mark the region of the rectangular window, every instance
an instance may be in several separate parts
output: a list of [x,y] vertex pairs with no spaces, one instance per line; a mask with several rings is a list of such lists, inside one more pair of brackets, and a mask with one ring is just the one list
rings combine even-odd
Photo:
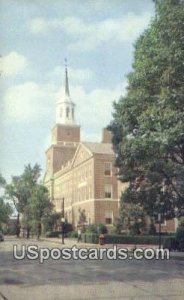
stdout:
[[105,214],[105,224],[109,225],[113,223],[113,212],[111,211],[106,211]]
[[105,198],[112,198],[112,185],[110,184],[105,184]]
[[112,164],[109,162],[105,162],[104,167],[105,168],[104,171],[105,176],[111,176],[112,174]]

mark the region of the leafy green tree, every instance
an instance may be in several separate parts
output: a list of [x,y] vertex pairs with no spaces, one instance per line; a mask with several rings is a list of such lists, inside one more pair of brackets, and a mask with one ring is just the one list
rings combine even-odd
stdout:
[[19,176],[14,176],[12,177],[12,181],[11,183],[6,185],[6,193],[7,195],[12,201],[18,214],[17,217],[17,236],[19,236],[20,232],[20,214],[24,215],[23,216],[23,224],[27,230],[27,236],[29,239],[30,225],[30,214],[28,205],[29,205],[28,201],[31,196],[33,190],[36,185],[39,178],[41,169],[39,165],[35,164],[32,168],[30,164],[26,166],[25,166],[23,174]]
[[12,214],[12,210],[11,206],[7,203],[6,204],[1,196],[0,198],[0,229],[2,229],[3,225],[3,224],[7,224],[8,221],[11,214]]
[[[4,195],[3,194],[0,198],[0,229],[2,229],[3,225],[7,224],[8,221],[10,216],[12,213],[12,209],[10,205],[4,201],[5,199]],[[0,188],[4,188],[6,184],[6,182],[2,175],[1,174],[0,172]]]
[[117,234],[121,234],[121,233],[124,228],[123,220],[120,218],[115,218],[113,225],[114,227],[114,231],[113,232]]
[[21,177],[21,179],[23,183],[25,195],[25,201],[23,204],[22,210],[23,214],[23,218],[22,222],[27,231],[27,238],[29,238],[31,228],[32,224],[32,217],[29,206],[29,200],[32,194],[34,189],[37,185],[38,184],[38,180],[40,176],[41,169],[39,165],[37,164],[35,164],[32,168],[30,164],[28,164],[25,168],[23,173]]
[[5,187],[6,181],[3,177],[1,173],[0,174],[0,187]]
[[121,218],[123,222],[123,228],[129,231],[129,233],[136,234],[140,234],[142,229],[143,229],[145,224],[144,221],[145,217],[145,213],[143,207],[138,204],[123,202],[122,200],[121,207]]
[[78,225],[84,225],[86,222],[87,221],[85,209],[82,210],[80,207],[78,211],[79,211],[79,216]]
[[23,200],[22,194],[22,190],[20,177],[16,176],[15,176],[11,178],[13,179],[12,180],[11,184],[7,184],[5,193],[7,197],[11,200],[14,205],[16,212],[17,210],[17,214],[16,231],[17,237],[19,237],[20,233],[20,213],[22,210],[22,198]]
[[29,199],[29,208],[31,213],[32,219],[32,224],[35,226],[37,233],[38,240],[42,232],[42,225],[43,219],[49,216],[53,208],[53,204],[50,201],[48,191],[46,187],[42,185],[38,184],[37,184],[32,191],[31,197]]
[[45,233],[47,231],[49,231],[56,230],[60,225],[61,227],[61,223],[62,213],[56,212],[52,212],[51,210],[50,214],[49,214],[45,216],[47,217],[43,218],[43,223]]
[[120,179],[124,182],[129,182],[129,186],[123,194],[122,198],[124,202],[130,202],[136,205],[140,205],[149,215],[155,217],[160,211],[165,218],[170,218],[176,215],[181,215],[184,211],[184,97],[184,69],[183,65],[184,57],[184,1],[178,0],[166,0],[168,1],[156,0],[155,5],[156,13],[149,26],[136,42],[134,56],[133,69],[128,78],[128,87],[126,96],[121,98],[114,106],[113,121],[109,127],[113,134],[113,139],[114,149],[117,155],[116,163],[119,168]]

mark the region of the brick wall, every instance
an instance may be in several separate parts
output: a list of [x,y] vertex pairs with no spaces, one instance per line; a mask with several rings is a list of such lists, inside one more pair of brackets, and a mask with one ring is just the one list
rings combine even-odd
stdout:
[[[175,219],[170,219],[172,220],[166,220],[164,224],[161,224],[161,232],[173,232],[173,234],[176,230],[176,228]],[[156,229],[158,233],[159,230],[159,226],[160,225],[156,224]]]
[[68,161],[72,159],[75,153],[77,147],[61,146],[53,145],[47,150],[46,154],[47,164],[47,168],[52,174],[57,172],[57,171],[61,170],[61,165],[63,165],[67,163]]
[[113,212],[112,217],[113,215],[113,220],[119,217],[119,214],[118,201],[114,200],[97,200],[99,201],[95,201],[94,205],[95,209],[95,223],[101,223],[105,224],[105,218],[106,212]]
[[[105,197],[104,192],[105,183],[106,184],[111,184],[112,186],[112,197],[113,199],[117,199],[118,197],[118,182],[116,176],[117,169],[114,166],[114,156],[105,154],[95,154],[94,157],[94,198],[97,199],[102,199]],[[112,165],[112,172],[111,176],[105,176],[105,164],[106,162],[110,162]]]
[[112,141],[112,135],[110,131],[109,131],[105,128],[103,128],[102,135],[102,143],[111,143]]
[[80,142],[80,127],[78,126],[72,126],[60,125],[56,125],[52,130],[52,141],[56,143],[57,142],[61,141],[70,142]]
[[[67,218],[76,227],[79,220],[79,209],[85,210],[86,221],[92,223],[105,223],[105,212],[108,211],[112,212],[113,219],[119,216],[118,193],[118,182],[116,178],[116,174],[117,170],[114,166],[114,155],[110,154],[96,154],[90,155],[85,148],[79,148],[79,154],[75,159],[75,165],[62,168],[60,166],[73,158],[77,147],[63,145],[57,144],[59,145],[52,145],[46,153],[47,159],[49,158],[48,166],[54,174],[53,190],[55,207],[57,211],[61,211],[61,203],[63,196],[65,199],[65,210]],[[79,138],[80,128],[75,129],[70,127],[56,126],[53,130],[53,134],[57,140],[66,141],[67,137],[67,130],[71,129],[71,138],[67,141],[74,141],[75,137],[77,142]],[[112,199],[104,199],[105,195],[104,187],[106,183],[112,185]],[[105,175],[105,163],[111,163],[111,174],[108,176]]]

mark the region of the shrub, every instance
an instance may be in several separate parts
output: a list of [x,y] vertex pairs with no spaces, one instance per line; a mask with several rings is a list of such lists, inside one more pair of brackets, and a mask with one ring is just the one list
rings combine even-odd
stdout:
[[[46,237],[60,237],[62,235],[62,231],[47,231],[45,234]],[[64,234],[68,236],[68,235],[72,230],[72,225],[69,223],[65,223],[64,226]]]
[[86,229],[87,232],[92,233],[97,233],[97,225],[95,224],[92,224],[88,225],[88,227]]
[[98,232],[96,233],[101,234],[106,234],[107,232],[107,228],[104,224],[101,224],[97,225],[97,230]]
[[150,235],[155,235],[156,233],[156,228],[154,224],[155,223],[151,223],[149,227],[149,231],[148,231]]
[[103,234],[107,233],[107,227],[103,224],[99,223],[101,224],[92,224],[88,225],[87,230],[86,228],[86,232],[90,233]]
[[[157,236],[153,236],[145,235],[147,236],[137,235],[127,235],[129,236],[121,235],[107,235],[109,234],[105,235],[105,242],[111,244],[111,243],[116,244],[150,244],[158,244],[159,242],[159,237]],[[160,239],[163,240],[163,239],[164,238]]]
[[116,234],[121,234],[121,232],[123,228],[123,224],[120,218],[116,218],[113,225],[114,225],[114,230],[112,231]]
[[67,236],[67,237],[72,238],[77,238],[78,236],[78,235],[77,231],[72,231],[68,233]]
[[63,234],[62,233],[61,231],[48,231],[48,233],[47,231],[45,235],[47,238],[51,237],[49,238],[54,237],[59,237]]
[[[153,236],[145,235],[147,236],[138,235],[130,236],[114,234],[105,234],[105,243],[108,244],[135,244],[133,245],[140,244],[148,244],[150,245],[155,244],[159,244],[159,236]],[[82,241],[88,243],[95,243],[95,244],[99,242],[99,234],[86,232],[82,234]],[[161,242],[163,242],[163,236],[161,236]]]
[[143,225],[142,222],[135,222],[132,226],[131,224],[129,228],[130,230],[130,235],[137,235],[141,233],[141,229]]
[[91,233],[85,232],[87,233],[83,233],[82,236],[82,241],[86,243],[89,243],[98,244],[99,240],[99,234],[95,233]]
[[166,249],[166,248],[170,250],[170,251],[174,250],[178,250],[178,246],[179,246],[175,236],[170,237],[168,236],[166,237],[164,237],[163,242],[163,248]]

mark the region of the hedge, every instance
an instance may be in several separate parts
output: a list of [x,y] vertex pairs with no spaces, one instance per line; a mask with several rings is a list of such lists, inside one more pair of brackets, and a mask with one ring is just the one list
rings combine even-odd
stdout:
[[83,233],[82,236],[82,242],[87,243],[89,243],[98,244],[99,240],[99,234],[93,233]]
[[165,237],[163,241],[163,248],[166,249],[166,248],[170,250],[170,251],[175,250],[179,250],[179,245],[178,241],[177,241],[175,236],[171,236],[173,237]]
[[177,229],[176,235],[176,239],[178,243],[178,250],[180,251],[184,251],[184,221],[182,221]]
[[86,227],[86,233],[91,233],[102,234],[106,234],[108,232],[107,228],[104,224],[98,223],[100,224],[91,224]]
[[[130,236],[113,234],[106,234],[104,235],[105,239],[105,243],[108,244],[141,244],[148,244],[150,245],[155,244],[159,244],[159,237],[158,235],[154,236],[148,235],[145,236],[141,235]],[[86,232],[88,233],[82,233],[82,241],[85,243],[99,244],[99,234],[94,233],[90,233]],[[176,247],[175,237],[173,236],[166,236],[168,237],[161,236],[161,244],[162,242],[164,248],[173,249],[173,251]],[[51,231],[46,233],[46,237],[59,237],[63,234],[62,233],[61,231]],[[77,232],[72,232],[66,235],[69,237],[73,237],[77,238]]]
[[[47,231],[45,234],[46,237],[60,237],[62,235],[62,231],[61,230],[59,231]],[[64,223],[64,232],[65,236],[71,232],[72,232],[72,225],[70,223],[66,223],[65,225]]]
[[[159,236],[155,236],[147,235],[145,236],[141,235],[129,236],[113,234],[106,234],[104,235],[105,239],[105,243],[108,244],[151,244],[159,244]],[[99,236],[98,234],[90,233],[86,233],[82,234],[82,241],[88,243],[95,243],[95,244],[99,242]],[[161,243],[163,243],[164,237],[165,236],[161,236]]]
[[48,239],[48,237],[59,237],[63,234],[62,233],[61,231],[49,231],[48,232],[47,231],[45,235]]
[[[157,236],[153,236],[149,235],[145,236],[139,235],[130,236],[114,235],[105,235],[105,239],[106,243],[123,244],[159,244],[159,237]],[[161,242],[163,239],[163,237],[161,237]]]

